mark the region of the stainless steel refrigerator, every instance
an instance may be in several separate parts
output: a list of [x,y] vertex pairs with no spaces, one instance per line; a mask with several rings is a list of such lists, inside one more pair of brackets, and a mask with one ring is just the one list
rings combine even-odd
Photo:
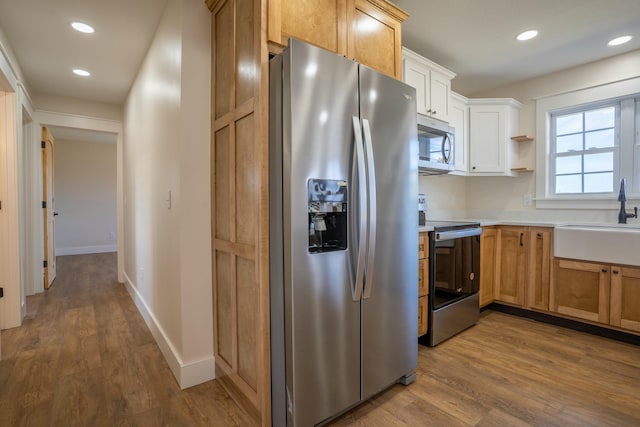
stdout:
[[418,192],[418,155],[415,90],[401,82],[343,57],[296,40],[290,40],[289,46],[270,62],[270,255],[272,419],[274,426],[308,426],[325,422],[397,382],[411,383],[417,365],[418,243],[416,196]]

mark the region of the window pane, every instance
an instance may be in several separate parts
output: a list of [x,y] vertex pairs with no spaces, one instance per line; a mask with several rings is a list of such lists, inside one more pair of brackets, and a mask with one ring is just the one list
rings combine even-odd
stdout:
[[606,172],[608,173],[584,174],[584,192],[586,193],[613,192],[613,172]]
[[614,129],[606,129],[608,130],[597,131],[585,133],[585,145],[586,149],[596,148],[600,148],[613,147],[615,144]]
[[556,176],[556,193],[582,193],[582,186],[581,179],[582,175],[578,174],[579,175],[572,175]]
[[585,131],[607,128],[611,128],[615,126],[615,108],[613,107],[604,108],[585,112]]
[[582,156],[569,156],[565,157],[556,157],[556,175],[564,174],[581,173],[582,171]]
[[578,113],[576,114],[566,115],[557,117],[556,126],[556,135],[562,135],[572,133],[581,132],[583,131],[582,120],[582,113]]
[[576,134],[558,137],[557,136],[556,143],[556,152],[560,153],[572,151],[583,151],[583,146],[582,141],[583,135],[581,132],[580,134]]
[[612,151],[607,153],[589,154],[584,155],[584,172],[596,172],[613,171],[613,155]]

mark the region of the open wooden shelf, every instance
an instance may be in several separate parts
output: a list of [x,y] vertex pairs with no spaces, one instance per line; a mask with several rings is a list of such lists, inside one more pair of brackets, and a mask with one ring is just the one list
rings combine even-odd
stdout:
[[527,173],[529,172],[533,172],[533,169],[529,169],[525,167],[520,167],[522,168],[511,168],[511,171],[514,172],[523,172]]
[[529,142],[534,140],[534,138],[526,135],[518,135],[520,136],[515,136],[511,137],[511,140],[518,142]]

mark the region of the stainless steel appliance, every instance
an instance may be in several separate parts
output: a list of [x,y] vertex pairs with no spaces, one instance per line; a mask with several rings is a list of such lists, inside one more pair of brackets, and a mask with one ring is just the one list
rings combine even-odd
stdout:
[[434,346],[467,328],[475,324],[479,318],[480,243],[481,227],[478,223],[438,222],[426,222],[435,229],[429,233],[429,288],[429,311],[428,334],[429,345]]
[[270,272],[272,378],[272,423],[278,426],[307,426],[323,423],[395,383],[412,381],[417,363],[417,221],[415,206],[418,187],[415,89],[341,56],[291,39],[289,46],[270,62]]
[[455,130],[447,123],[433,118],[418,114],[417,117],[419,148],[419,163],[418,161],[419,173],[422,175],[441,174],[448,173],[454,169],[454,156]]

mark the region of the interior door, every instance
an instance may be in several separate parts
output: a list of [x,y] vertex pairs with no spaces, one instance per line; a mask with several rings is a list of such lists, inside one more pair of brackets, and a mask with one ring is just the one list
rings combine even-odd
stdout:
[[55,236],[55,224],[54,220],[55,212],[54,181],[54,140],[49,130],[45,127],[42,128],[42,151],[43,173],[43,210],[44,232],[44,285],[46,290],[51,287],[56,276]]

